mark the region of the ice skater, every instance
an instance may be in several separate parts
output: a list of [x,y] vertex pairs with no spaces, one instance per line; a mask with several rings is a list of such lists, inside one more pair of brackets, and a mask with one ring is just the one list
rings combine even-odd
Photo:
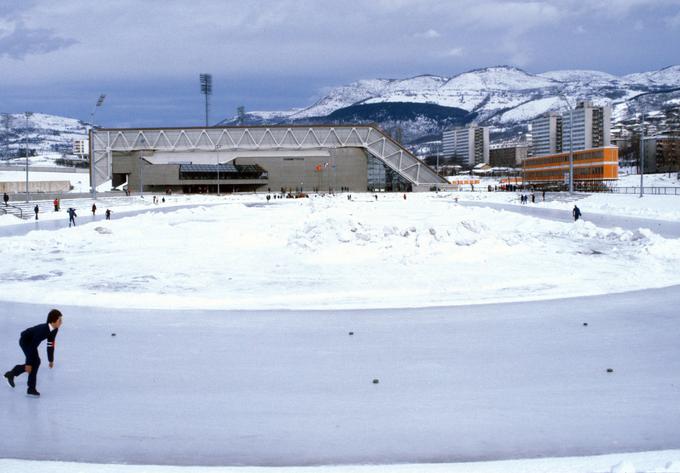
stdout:
[[38,220],[39,208],[40,207],[36,204],[34,208],[35,218],[35,220]]
[[3,199],[5,206],[8,206],[9,196],[6,192],[4,192],[3,197]]
[[25,372],[28,374],[28,383],[27,395],[39,398],[40,394],[36,389],[37,375],[41,362],[38,352],[38,347],[43,340],[47,340],[47,354],[50,368],[54,367],[54,357],[55,339],[59,328],[61,327],[63,318],[61,312],[56,309],[52,309],[48,314],[46,323],[37,325],[23,331],[20,336],[19,344],[25,355],[25,364],[17,365],[11,370],[5,373],[4,376],[11,387],[15,387],[14,379]]
[[74,226],[76,225],[75,221],[75,217],[77,217],[76,211],[75,208],[70,207],[67,211],[69,218],[69,226],[70,228],[72,224]]
[[575,221],[576,221],[580,218],[582,214],[579,208],[575,205],[573,210],[572,212],[574,220]]

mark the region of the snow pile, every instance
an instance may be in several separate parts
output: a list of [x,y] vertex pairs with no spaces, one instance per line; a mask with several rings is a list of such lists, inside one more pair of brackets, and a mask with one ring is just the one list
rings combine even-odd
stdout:
[[[2,297],[6,300],[93,305],[121,304],[130,307],[169,308],[299,308],[406,307],[539,299],[575,295],[597,294],[679,284],[680,240],[663,238],[646,230],[603,229],[585,221],[569,223],[544,220],[508,212],[456,205],[451,194],[410,195],[407,201],[399,195],[382,195],[378,201],[368,194],[356,194],[351,202],[342,196],[266,202],[263,196],[228,198],[223,205],[185,209],[169,213],[153,212],[161,207],[150,204],[151,214],[93,223],[86,206],[79,215],[77,228],[34,232],[22,237],[4,237],[0,253],[3,263],[0,279],[6,282]],[[639,278],[628,270],[631,264],[650,277]],[[469,194],[473,196],[509,196],[504,193]]]

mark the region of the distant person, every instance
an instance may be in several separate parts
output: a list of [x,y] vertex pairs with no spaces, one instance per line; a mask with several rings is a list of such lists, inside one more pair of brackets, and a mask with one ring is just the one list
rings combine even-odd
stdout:
[[93,217],[94,216],[95,216],[97,208],[95,203],[93,203],[91,209]]
[[162,203],[165,203],[166,202],[165,197],[162,197]]
[[59,201],[56,197],[53,202],[54,207],[54,211],[57,212],[59,211]]
[[544,202],[545,200],[545,195],[546,193],[544,189],[542,192],[542,198]]
[[38,220],[39,208],[38,204],[36,204],[34,208],[35,218],[35,220]]
[[535,203],[535,195],[533,192],[531,195],[531,202],[534,203]]
[[105,216],[106,220],[110,220],[111,214],[111,210],[109,209],[108,208],[105,212]]
[[75,221],[75,217],[77,217],[76,211],[74,208],[70,207],[67,211],[69,218],[69,227],[74,226],[76,225]]
[[9,196],[5,191],[3,197],[4,205],[7,206],[8,206]]
[[4,376],[11,387],[15,387],[14,379],[24,373],[28,373],[28,386],[27,395],[39,398],[40,394],[36,389],[37,375],[41,362],[38,352],[38,347],[43,340],[47,340],[47,354],[50,368],[54,367],[54,356],[55,340],[58,330],[62,324],[62,313],[56,309],[52,309],[48,314],[46,323],[37,325],[23,331],[20,336],[19,344],[25,356],[25,363],[20,365],[16,365],[13,369],[5,373]]
[[579,208],[575,205],[573,210],[572,212],[574,220],[575,221],[576,221],[580,218],[582,214]]

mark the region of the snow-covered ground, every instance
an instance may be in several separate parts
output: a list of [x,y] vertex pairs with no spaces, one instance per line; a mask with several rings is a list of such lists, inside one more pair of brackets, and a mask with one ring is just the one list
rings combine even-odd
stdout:
[[[344,196],[265,200],[263,194],[221,198],[222,205],[202,206],[165,213],[152,211],[176,203],[191,201],[193,197],[177,196],[160,205],[151,204],[148,195],[143,204],[152,208],[150,214],[107,221],[93,221],[87,207],[80,209],[79,226],[4,238],[0,253],[5,300],[96,306],[117,306],[147,308],[261,309],[265,308],[312,309],[407,307],[547,299],[569,295],[590,295],[680,284],[680,239],[665,239],[647,230],[601,229],[588,222],[557,222],[486,208],[465,207],[455,202],[455,194],[410,194],[405,201],[400,194],[381,195],[376,201],[371,194],[356,194],[351,201]],[[461,194],[461,198],[509,196],[503,193]],[[66,219],[65,212],[46,212],[45,217]],[[201,197],[199,201],[214,202],[216,197]],[[142,199],[118,199],[129,204]],[[590,210],[585,204],[580,206],[586,216]],[[614,198],[627,196],[595,196],[590,198]],[[654,277],[639,278],[640,272]],[[101,202],[98,214],[105,212]]]
[[116,465],[58,462],[41,462],[14,460],[0,460],[0,470],[4,473],[112,473],[601,473],[680,473],[680,460],[669,460],[669,458],[680,459],[680,449],[670,451],[646,452],[610,455],[482,462],[433,464],[373,465],[302,467],[173,467],[149,465],[140,466],[132,465]]
[[[67,322],[61,335],[57,368],[41,372],[45,396],[38,403],[6,390],[0,399],[6,443],[0,470],[7,473],[93,471],[181,473],[292,471],[413,472],[679,472],[680,449],[626,454],[618,437],[634,440],[629,450],[645,449],[648,439],[667,429],[672,437],[678,414],[677,354],[671,342],[678,329],[672,310],[655,302],[656,315],[644,319],[588,308],[593,329],[585,341],[571,325],[582,326],[565,307],[577,302],[523,309],[502,305],[452,310],[337,313],[337,309],[402,308],[538,300],[618,292],[680,284],[680,239],[663,238],[648,230],[601,229],[587,221],[555,222],[510,212],[459,205],[465,201],[517,202],[515,193],[460,193],[361,195],[266,201],[263,195],[216,196],[169,196],[164,204],[153,204],[150,196],[98,200],[98,220],[90,216],[91,199],[66,201],[79,210],[78,227],[34,231],[22,236],[0,236],[1,355],[6,366],[18,355],[14,340],[20,330],[39,321],[46,306],[65,307]],[[583,438],[603,439],[595,450],[613,455],[430,465],[326,466],[282,469],[101,465],[13,460],[11,452],[20,458],[52,459],[46,446],[36,458],[25,455],[17,429],[64,450],[81,441],[91,453],[108,442],[118,448],[177,442],[176,437],[227,433],[230,442],[212,447],[208,436],[198,449],[219,456],[264,442],[255,432],[281,443],[316,431],[343,446],[343,430],[333,433],[330,424],[365,429],[368,453],[372,440],[399,434],[389,428],[397,412],[403,412],[407,430],[401,450],[363,461],[388,464],[408,456],[409,450],[429,452],[440,444],[421,445],[413,439],[431,439],[458,421],[478,435],[488,433],[494,441],[473,448],[502,452],[505,436],[510,453],[497,458],[521,458],[522,451],[541,452],[541,443],[522,444],[534,435],[544,435],[550,445],[564,444],[564,452],[590,451]],[[575,201],[583,211],[680,220],[680,196],[584,195],[550,194],[536,205],[570,210]],[[154,400],[155,391],[183,417],[194,412],[199,419],[216,414],[199,406],[221,406],[214,424],[188,424],[180,430]],[[347,352],[334,333],[357,329],[357,353]],[[230,312],[184,313],[176,309],[273,309],[266,314]],[[148,209],[149,213],[103,221],[100,216],[109,207],[116,217],[127,210]],[[383,398],[355,383],[358,375],[363,383],[380,376]],[[300,407],[299,430],[278,430],[273,421],[280,415],[292,426]],[[463,435],[447,444],[453,458],[457,448],[471,448]],[[615,360],[617,377],[601,378],[599,374]],[[419,423],[418,417],[437,415],[445,425]],[[40,219],[66,219],[65,214],[45,210]],[[358,414],[357,405],[374,409],[375,418]],[[680,442],[666,435],[664,448],[680,448]],[[83,427],[79,415],[106,426]],[[528,423],[541,426],[532,432],[512,430]],[[588,419],[576,406],[587,406],[593,425],[580,424]],[[165,213],[160,210],[189,203],[196,206]],[[317,308],[327,312],[282,312]],[[117,420],[129,410],[128,425]],[[97,461],[84,454],[70,457]],[[133,457],[145,459],[143,448]]]

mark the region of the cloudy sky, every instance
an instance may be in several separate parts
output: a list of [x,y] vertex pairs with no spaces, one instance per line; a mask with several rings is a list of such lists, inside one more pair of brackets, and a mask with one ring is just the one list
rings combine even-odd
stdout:
[[0,0],[0,112],[44,112],[88,120],[100,91],[108,94],[104,106],[98,111],[96,121],[103,126],[201,125],[205,119],[198,77],[200,72],[213,73],[212,122],[234,115],[236,107],[243,104],[247,110],[278,110],[310,105],[331,87],[367,78],[403,78],[426,73],[450,76],[476,68],[504,64],[516,66],[535,73],[561,69],[595,69],[618,75],[653,70],[680,63],[680,0],[549,0],[545,1],[453,0],[112,0],[100,3],[89,0]]

